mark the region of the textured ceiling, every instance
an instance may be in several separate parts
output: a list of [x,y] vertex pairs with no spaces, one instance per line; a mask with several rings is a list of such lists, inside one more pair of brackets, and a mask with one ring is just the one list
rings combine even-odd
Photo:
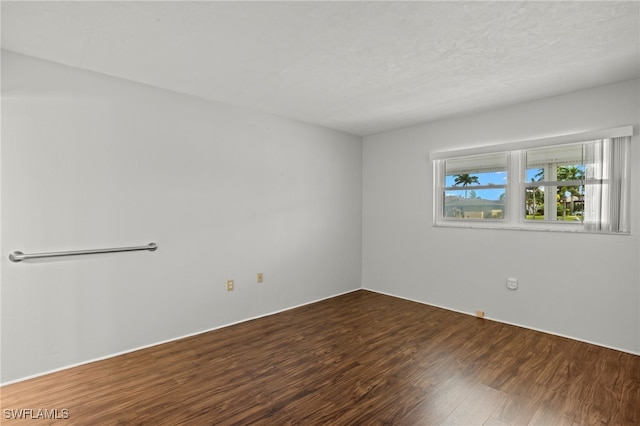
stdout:
[[263,111],[361,135],[366,135],[427,121],[633,78],[640,77],[640,2],[516,2],[431,2],[181,2],[18,2],[2,1],[2,47],[8,50],[212,100]]

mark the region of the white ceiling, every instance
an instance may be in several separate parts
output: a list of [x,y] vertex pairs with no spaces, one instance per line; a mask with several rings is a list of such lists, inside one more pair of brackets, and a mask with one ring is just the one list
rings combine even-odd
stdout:
[[21,2],[2,1],[2,47],[8,50],[212,100],[276,114],[362,136],[446,117],[640,77],[640,2],[570,2],[484,2],[400,2],[233,2],[193,1]]

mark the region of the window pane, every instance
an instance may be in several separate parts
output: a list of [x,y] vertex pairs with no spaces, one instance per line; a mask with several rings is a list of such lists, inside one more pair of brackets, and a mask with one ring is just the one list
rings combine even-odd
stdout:
[[507,182],[507,175],[506,171],[486,172],[465,173],[459,174],[447,174],[445,177],[445,187],[452,187],[456,186],[467,187],[470,189],[475,185],[504,186]]
[[473,185],[485,186],[503,186],[507,184],[507,153],[499,153],[490,155],[458,158],[445,160],[445,187],[453,187],[458,186],[469,190]]
[[443,217],[454,219],[468,219],[489,220],[503,219],[505,215],[505,199],[507,179],[507,153],[497,153],[495,154],[448,159],[445,163],[445,173],[443,197]]
[[526,182],[539,182],[544,180],[544,168],[539,168],[533,167],[535,168],[527,168],[526,173]]
[[559,186],[562,182],[557,182],[558,186],[547,185],[531,186],[527,185],[525,189],[525,218],[528,220],[541,220],[582,222],[584,219],[584,186]]
[[[584,186],[582,181],[585,177],[585,143],[575,144],[535,149],[526,151],[525,203],[525,219],[530,220],[563,221],[580,222],[584,221]],[[539,187],[531,184],[531,183],[540,183]]]
[[444,206],[443,216],[447,218],[468,219],[503,219],[505,215],[505,188],[498,188],[494,189],[483,189],[449,190],[445,191],[443,207]]

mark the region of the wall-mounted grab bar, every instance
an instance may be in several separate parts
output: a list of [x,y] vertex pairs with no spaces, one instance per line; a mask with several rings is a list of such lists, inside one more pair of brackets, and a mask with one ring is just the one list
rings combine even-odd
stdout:
[[81,255],[120,252],[135,251],[147,250],[154,251],[158,248],[157,244],[152,242],[145,246],[100,249],[86,250],[71,251],[57,252],[41,253],[25,254],[19,251],[14,251],[9,255],[9,259],[13,262],[19,262],[23,260],[40,258],[53,257],[68,256]]

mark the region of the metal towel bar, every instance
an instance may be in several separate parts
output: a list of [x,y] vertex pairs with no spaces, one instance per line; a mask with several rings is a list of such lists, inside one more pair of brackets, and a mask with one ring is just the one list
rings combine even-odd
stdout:
[[14,251],[9,255],[9,259],[13,262],[19,262],[23,260],[40,258],[65,256],[84,255],[90,254],[111,253],[116,252],[139,251],[145,250],[154,251],[158,248],[157,244],[152,242],[147,245],[143,246],[101,249],[85,250],[71,251],[57,252],[41,253],[25,254],[19,251]]

